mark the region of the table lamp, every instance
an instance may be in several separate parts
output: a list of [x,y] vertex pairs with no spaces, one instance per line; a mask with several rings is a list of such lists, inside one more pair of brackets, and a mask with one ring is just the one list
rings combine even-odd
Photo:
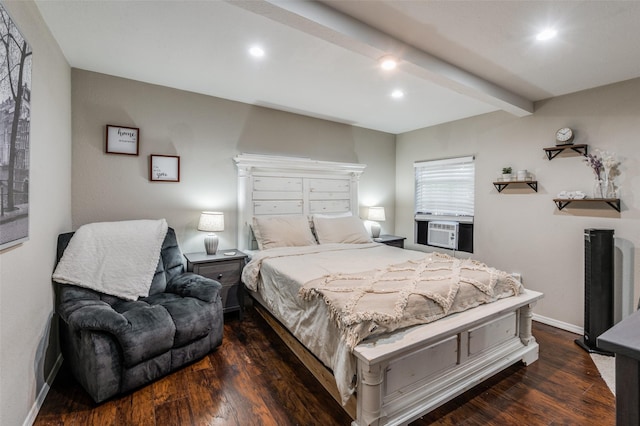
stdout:
[[374,222],[371,225],[371,232],[373,238],[377,238],[380,236],[380,232],[381,228],[378,222],[381,221],[385,221],[385,214],[384,207],[369,207],[367,219]]
[[207,211],[201,213],[200,219],[198,225],[198,230],[202,231],[209,232],[204,240],[205,247],[207,255],[214,255],[217,251],[219,239],[215,232],[219,232],[224,230],[224,216],[222,212],[205,212]]

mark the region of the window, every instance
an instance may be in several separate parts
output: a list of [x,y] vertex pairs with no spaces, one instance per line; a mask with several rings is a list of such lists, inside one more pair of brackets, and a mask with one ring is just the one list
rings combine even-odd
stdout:
[[[449,233],[450,242],[454,241],[455,250],[473,253],[473,227],[474,205],[475,173],[474,156],[438,160],[414,162],[415,174],[415,242],[419,244],[440,247],[444,246],[435,239],[437,231],[429,231],[429,222],[438,221],[455,222],[455,233]],[[434,229],[438,226],[434,223]]]
[[475,164],[472,156],[438,160],[414,162],[415,174],[415,207],[416,219],[422,215],[459,216],[474,217]]

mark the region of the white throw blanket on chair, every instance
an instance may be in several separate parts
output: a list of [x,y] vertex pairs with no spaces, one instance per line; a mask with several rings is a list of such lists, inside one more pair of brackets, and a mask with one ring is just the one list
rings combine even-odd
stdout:
[[164,218],[159,220],[140,220],[94,223],[81,226],[75,233],[56,268],[52,277],[57,282],[84,287],[103,293],[135,301],[141,296],[147,297],[159,259],[161,248],[169,226]]

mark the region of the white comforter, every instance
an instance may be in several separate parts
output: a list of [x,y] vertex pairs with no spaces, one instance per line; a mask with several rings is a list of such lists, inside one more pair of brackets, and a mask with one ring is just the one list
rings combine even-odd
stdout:
[[355,360],[344,341],[340,339],[340,335],[335,323],[331,320],[326,304],[320,300],[306,301],[298,296],[299,289],[308,281],[335,273],[356,273],[407,261],[424,258],[426,253],[400,249],[377,243],[369,244],[329,244],[301,247],[283,247],[257,252],[243,271],[243,281],[250,290],[258,292],[270,311],[313,353],[327,366],[332,369],[344,404],[354,391],[356,368]]

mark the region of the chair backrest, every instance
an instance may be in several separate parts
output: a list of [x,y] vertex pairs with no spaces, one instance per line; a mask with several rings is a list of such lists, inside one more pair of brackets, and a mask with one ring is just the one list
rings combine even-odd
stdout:
[[[162,245],[160,258],[153,278],[149,294],[151,295],[164,292],[166,288],[167,283],[176,276],[184,273],[184,266],[182,253],[178,245],[174,229],[169,227]],[[58,235],[57,254],[57,262],[60,260],[74,233],[70,232]]]
[[151,295],[164,292],[168,282],[176,276],[182,274],[184,270],[183,256],[178,244],[176,236],[173,228],[168,228],[167,233],[163,242],[162,246],[160,259],[152,282],[149,294]]

